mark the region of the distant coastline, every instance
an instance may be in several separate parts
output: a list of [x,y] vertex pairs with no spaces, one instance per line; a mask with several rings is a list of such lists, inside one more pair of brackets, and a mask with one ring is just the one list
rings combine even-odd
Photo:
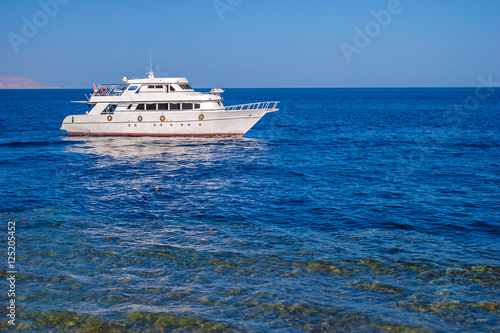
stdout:
[[19,77],[8,77],[0,76],[0,89],[57,89],[57,87],[52,87],[35,81],[27,78]]

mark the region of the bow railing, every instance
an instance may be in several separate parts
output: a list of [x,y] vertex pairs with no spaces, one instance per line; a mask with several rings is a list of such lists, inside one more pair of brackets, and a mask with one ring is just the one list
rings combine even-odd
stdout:
[[233,111],[252,110],[261,110],[276,111],[278,110],[277,106],[279,102],[280,101],[273,101],[271,102],[264,102],[252,103],[236,105],[228,106],[225,107],[225,111]]

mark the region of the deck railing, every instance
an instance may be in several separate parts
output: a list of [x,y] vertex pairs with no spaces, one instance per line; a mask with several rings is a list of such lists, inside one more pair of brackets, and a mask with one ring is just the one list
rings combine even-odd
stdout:
[[225,111],[231,111],[252,110],[277,110],[277,104],[280,102],[276,101],[271,101],[273,102],[264,102],[254,103],[235,105],[225,107]]

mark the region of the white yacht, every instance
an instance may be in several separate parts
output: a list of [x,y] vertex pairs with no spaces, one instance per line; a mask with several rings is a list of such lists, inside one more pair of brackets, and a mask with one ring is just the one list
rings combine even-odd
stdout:
[[225,91],[216,87],[208,93],[195,92],[186,78],[157,78],[151,70],[145,79],[128,79],[124,77],[121,84],[103,84],[96,86],[87,101],[76,102],[85,103],[92,109],[85,114],[67,116],[64,120],[61,127],[70,136],[207,136],[242,136],[251,128],[267,113],[280,110],[276,107],[279,102],[264,102],[227,106],[223,106],[221,94]]

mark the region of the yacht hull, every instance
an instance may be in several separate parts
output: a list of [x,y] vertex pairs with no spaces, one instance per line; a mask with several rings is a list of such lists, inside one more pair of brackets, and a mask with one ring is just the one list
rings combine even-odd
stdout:
[[130,111],[111,114],[88,115],[72,115],[65,118],[61,127],[70,136],[142,136],[165,137],[221,137],[242,136],[251,128],[268,112],[276,111],[272,109],[253,109],[255,110],[231,111],[224,110],[216,111],[205,111],[201,110],[176,112],[170,111]]

